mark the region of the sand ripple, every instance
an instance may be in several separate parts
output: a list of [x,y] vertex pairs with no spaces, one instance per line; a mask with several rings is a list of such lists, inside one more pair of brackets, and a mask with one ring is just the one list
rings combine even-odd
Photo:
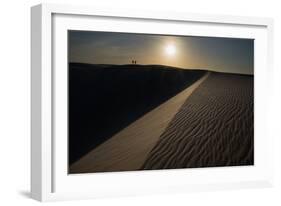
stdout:
[[167,128],[161,135],[159,140],[148,156],[141,169],[157,169],[188,168],[222,166],[251,165],[254,163],[254,155],[253,146],[254,142],[253,113],[254,106],[253,99],[253,76],[217,73],[211,73],[209,77],[202,83],[186,101],[179,111],[174,117]]

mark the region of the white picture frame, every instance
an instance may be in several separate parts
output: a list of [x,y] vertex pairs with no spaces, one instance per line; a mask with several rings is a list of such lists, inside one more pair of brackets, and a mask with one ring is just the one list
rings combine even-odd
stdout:
[[[266,125],[268,121],[266,112],[271,94],[264,88],[270,88],[273,75],[273,23],[272,19],[267,18],[193,14],[186,13],[139,11],[103,8],[50,4],[41,4],[31,8],[31,42],[32,58],[31,62],[32,80],[31,91],[32,95],[31,163],[31,197],[37,200],[42,201],[77,199],[142,194],[217,190],[258,187],[269,187],[273,185],[273,135],[268,129]],[[70,28],[86,30],[121,31],[140,33],[145,32],[164,34],[191,35],[233,37],[247,37],[256,39],[255,54],[255,165],[251,167],[207,168],[199,169],[185,169],[138,172],[106,173],[75,175],[67,175],[66,160],[67,147],[65,126],[66,110],[57,109],[64,105],[66,97],[66,78],[65,65],[67,43],[65,33]],[[157,28],[152,25],[159,24]],[[192,31],[187,29],[192,27]]]

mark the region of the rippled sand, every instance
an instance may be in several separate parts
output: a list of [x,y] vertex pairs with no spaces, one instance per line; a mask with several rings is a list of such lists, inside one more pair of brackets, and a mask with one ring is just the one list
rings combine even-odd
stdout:
[[225,74],[212,72],[209,76],[192,94],[186,101],[172,120],[160,137],[158,142],[151,151],[141,169],[164,169],[187,168],[226,166],[253,165],[254,161],[254,152],[253,148],[254,142],[254,119],[253,76],[249,75]]

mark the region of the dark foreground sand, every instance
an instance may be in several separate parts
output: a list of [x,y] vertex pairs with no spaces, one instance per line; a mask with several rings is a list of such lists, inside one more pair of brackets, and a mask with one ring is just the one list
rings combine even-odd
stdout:
[[75,63],[69,63],[69,75],[68,124],[68,128],[69,140],[68,138],[69,163],[71,164],[77,161],[85,155],[102,144],[143,116],[187,88],[204,75],[206,71],[184,69],[159,65],[98,65]]
[[193,84],[178,94],[143,116],[134,122],[94,149],[70,166],[69,171],[71,173],[109,172],[110,171],[124,171],[139,170],[146,160],[149,153],[158,141],[160,136],[165,130],[174,116],[179,110],[185,102],[186,100],[198,86],[207,79],[209,74],[208,72]]
[[228,74],[218,73],[211,73],[207,79],[200,85],[186,101],[178,112],[171,121],[169,125],[160,137],[156,145],[151,151],[141,169],[161,169],[190,168],[224,166],[253,165],[254,161],[254,153],[253,149],[254,141],[254,130],[253,126],[254,122],[253,106],[253,76],[247,75]]

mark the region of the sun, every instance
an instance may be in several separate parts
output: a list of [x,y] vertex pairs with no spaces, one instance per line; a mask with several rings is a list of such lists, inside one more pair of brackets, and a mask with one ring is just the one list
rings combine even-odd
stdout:
[[174,56],[176,53],[176,47],[172,44],[168,44],[167,46],[166,44],[165,51],[166,55],[170,56]]

